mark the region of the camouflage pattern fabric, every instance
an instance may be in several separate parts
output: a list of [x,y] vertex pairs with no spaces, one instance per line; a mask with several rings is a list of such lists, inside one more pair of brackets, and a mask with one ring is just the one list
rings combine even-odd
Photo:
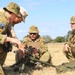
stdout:
[[4,44],[4,40],[6,39],[7,35],[6,34],[8,33],[8,29],[10,26],[11,25],[7,19],[6,15],[4,10],[0,10],[0,65],[3,66],[5,60],[7,55],[7,52],[5,52],[1,49],[4,49],[2,48],[2,44]]
[[6,39],[6,30],[8,26],[9,23],[7,19],[3,10],[1,11],[0,12],[0,73],[3,73],[1,74],[0,75],[4,75],[3,70],[1,66],[3,66],[5,60],[7,55],[7,52],[3,52],[2,48],[2,44],[4,44],[4,40]]
[[16,3],[12,2],[8,4],[9,5],[3,8],[5,8],[9,11],[15,14],[19,17],[21,17],[20,10],[20,8]]
[[38,57],[40,60],[45,61],[49,61],[51,59],[51,55],[49,54],[47,45],[45,43],[43,38],[39,36],[38,37],[34,42],[28,37],[30,36],[28,36],[23,39],[23,43],[25,47],[28,46],[29,47],[30,46],[34,47],[39,50],[40,50],[40,54],[37,54],[37,52],[34,56],[34,57]]
[[68,52],[65,52],[66,57],[70,60],[68,61],[74,60],[75,58],[75,31],[72,31],[72,32],[69,39],[67,43],[68,44],[70,48],[69,47]]
[[70,23],[75,23],[75,16],[72,16],[70,20]]
[[59,73],[70,71],[71,71],[75,70],[75,60],[72,61],[68,63],[64,63],[60,65],[59,64],[56,68],[56,72]]
[[39,33],[38,27],[37,27],[34,25],[32,25],[29,30],[28,32],[31,33]]
[[5,75],[3,70],[0,64],[0,75]]
[[[20,10],[19,6],[16,3],[13,2],[9,3],[9,5],[7,7],[4,7],[4,9],[0,9],[0,67],[1,67],[0,69],[0,75],[5,75],[3,74],[3,70],[2,67],[4,63],[7,55],[7,52],[4,52],[3,49],[2,45],[4,45],[4,42],[7,36],[12,37],[14,32],[13,31],[15,30],[11,31],[11,29],[13,29],[11,26],[13,26],[14,25],[9,22],[8,18],[5,12],[4,9],[7,9],[9,11],[15,14],[19,17],[21,17]],[[12,32],[13,32],[13,33]],[[12,34],[11,33],[12,33]],[[1,74],[2,73],[2,74]]]

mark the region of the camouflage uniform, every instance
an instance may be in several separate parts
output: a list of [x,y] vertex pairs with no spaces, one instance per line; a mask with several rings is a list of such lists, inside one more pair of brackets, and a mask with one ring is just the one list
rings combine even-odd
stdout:
[[68,61],[75,60],[75,31],[72,31],[72,32],[69,39],[67,43],[68,44],[70,48],[69,47],[68,52],[65,53],[67,58],[70,60]]
[[[2,45],[4,44],[4,40],[5,40],[7,36],[11,36],[12,38],[12,33],[11,35],[7,35],[12,32],[10,32],[11,26],[13,26],[13,24],[10,24],[9,20],[7,18],[6,14],[4,10],[1,10],[0,13],[0,75],[4,75],[1,65],[2,67],[3,65],[7,55],[7,52],[4,52],[3,49]],[[18,5],[16,3],[12,2],[8,5],[8,6],[3,9],[5,9],[9,10],[9,11],[14,13],[15,14],[19,17],[21,17],[21,15],[19,11],[20,11],[20,9]]]
[[[39,34],[36,39],[36,40],[33,41],[29,36],[29,35],[25,37],[24,36],[23,43],[26,48],[27,45],[27,47],[31,46],[36,48],[36,49],[40,50],[40,52],[39,50],[40,54],[37,53],[33,55],[36,59],[37,58],[42,61],[46,62],[50,62],[51,58],[50,54],[49,54],[47,45],[46,45],[44,40]],[[31,26],[29,32],[30,33],[39,33],[39,32],[36,26]]]
[[[66,56],[69,60],[70,61],[75,60],[75,30],[72,30],[72,33],[71,33],[67,43],[69,46],[68,52],[65,52]],[[75,23],[75,16],[73,16],[70,21],[70,23]]]

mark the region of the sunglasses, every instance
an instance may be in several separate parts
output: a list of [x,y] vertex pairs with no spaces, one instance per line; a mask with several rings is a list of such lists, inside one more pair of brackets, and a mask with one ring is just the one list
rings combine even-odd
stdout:
[[32,34],[35,35],[38,33],[30,33],[31,36]]

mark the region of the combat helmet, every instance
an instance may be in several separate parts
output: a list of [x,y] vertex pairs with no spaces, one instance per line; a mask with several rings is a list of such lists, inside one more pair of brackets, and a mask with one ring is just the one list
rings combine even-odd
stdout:
[[38,27],[37,27],[34,25],[32,25],[29,30],[29,33],[39,33]]
[[70,20],[70,23],[75,23],[75,16],[72,16]]
[[20,7],[20,12],[22,16],[23,20],[24,23],[25,21],[25,19],[28,15],[27,11],[22,7]]
[[20,8],[16,3],[12,2],[7,5],[9,6],[3,7],[6,9],[11,12],[15,14],[19,17],[21,17]]

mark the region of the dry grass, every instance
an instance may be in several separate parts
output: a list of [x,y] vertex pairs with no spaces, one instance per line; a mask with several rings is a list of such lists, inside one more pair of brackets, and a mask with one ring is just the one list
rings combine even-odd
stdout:
[[[49,51],[52,57],[52,61],[54,65],[59,65],[63,63],[64,62],[68,62],[67,58],[65,56],[62,51],[64,43],[59,44],[61,43],[51,43],[49,44],[48,45]],[[42,70],[39,70],[33,71],[31,75],[75,75],[75,71],[62,73],[61,74],[57,74],[55,68],[51,67],[46,67]],[[13,64],[14,62],[15,64],[15,60],[14,57],[15,59],[15,54],[12,52],[10,52],[10,54],[9,52],[5,63],[4,66],[8,66]]]

